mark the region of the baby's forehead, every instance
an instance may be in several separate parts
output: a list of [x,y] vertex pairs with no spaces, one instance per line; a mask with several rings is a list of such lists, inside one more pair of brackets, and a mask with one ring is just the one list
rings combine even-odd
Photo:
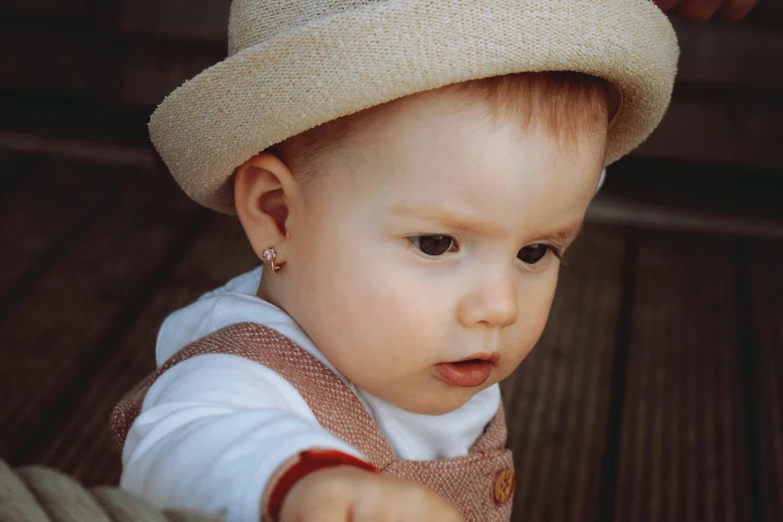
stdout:
[[324,180],[331,188],[330,193],[352,194],[356,197],[378,199],[384,195],[393,195],[402,199],[427,201],[448,200],[455,205],[491,205],[492,200],[510,205],[521,205],[548,198],[591,197],[595,193],[604,159],[606,127],[600,140],[588,132],[576,137],[575,146],[565,143],[546,126],[534,121],[522,126],[514,114],[492,111],[490,106],[453,89],[442,89],[415,94],[359,113],[344,123],[352,128],[348,138],[329,158]]
[[554,199],[566,201],[589,199],[595,192],[602,167],[600,153],[586,146],[576,151],[566,150],[542,131],[521,135],[518,129],[509,125],[498,127],[484,121],[434,118],[409,125],[404,124],[380,126],[364,137],[365,142],[342,156],[342,161],[333,162],[329,175],[335,174],[332,193],[350,194],[357,198],[367,198],[380,207],[406,202],[414,207],[440,201],[452,207],[473,208],[475,213],[483,213],[500,208],[512,209],[521,206]]

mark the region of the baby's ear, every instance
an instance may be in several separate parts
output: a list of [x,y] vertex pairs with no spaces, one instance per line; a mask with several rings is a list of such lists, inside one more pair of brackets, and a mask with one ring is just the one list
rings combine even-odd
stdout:
[[284,256],[287,234],[287,223],[292,204],[297,200],[297,188],[291,171],[280,159],[270,153],[262,153],[253,157],[236,170],[234,181],[235,206],[239,219],[255,253],[261,258],[264,251],[272,246],[279,256]]

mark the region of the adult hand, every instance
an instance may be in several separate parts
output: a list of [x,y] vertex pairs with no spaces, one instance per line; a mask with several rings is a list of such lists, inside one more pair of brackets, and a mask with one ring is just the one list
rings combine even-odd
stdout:
[[281,522],[426,522],[461,522],[461,517],[448,501],[428,489],[413,483],[347,466],[341,466],[312,472],[295,484],[284,501],[279,518]]
[[713,18],[723,22],[736,22],[744,18],[756,4],[757,0],[655,0],[656,4],[665,12],[674,12],[679,16],[689,22],[696,24],[704,23]]

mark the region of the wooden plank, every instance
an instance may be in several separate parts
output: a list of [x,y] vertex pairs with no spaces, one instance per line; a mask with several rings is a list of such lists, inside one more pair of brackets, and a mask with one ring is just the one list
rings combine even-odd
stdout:
[[149,109],[133,110],[106,110],[96,114],[94,104],[83,99],[69,97],[63,98],[49,96],[6,93],[0,93],[0,114],[4,115],[0,121],[0,154],[23,154],[33,156],[55,156],[85,163],[137,166],[148,169],[155,167],[155,162],[141,161],[137,158],[143,154],[158,157],[150,143],[147,125],[149,118]]
[[32,284],[68,246],[71,240],[80,234],[85,226],[84,219],[89,217],[99,198],[105,196],[117,179],[117,176],[107,176],[105,170],[98,167],[65,161],[51,159],[41,161],[36,169],[24,177],[14,192],[13,198],[0,208],[0,264],[3,268],[0,272],[0,317],[6,309],[10,293],[18,294],[22,290],[12,291],[26,273],[26,280],[23,285]]
[[780,293],[783,288],[783,241],[752,241],[747,250],[744,276],[740,283],[746,284],[750,304],[745,310],[751,338],[747,348],[752,367],[751,380],[753,384],[752,397],[755,419],[755,432],[757,436],[759,476],[758,486],[761,521],[783,521],[783,300]]
[[117,197],[109,201],[104,212],[98,215],[83,237],[0,323],[0,389],[4,398],[0,402],[0,425],[14,427],[0,434],[0,457],[13,457],[70,381],[78,377],[115,326],[133,307],[136,296],[145,291],[144,285],[151,280],[201,210],[184,196],[167,174],[136,171]]
[[758,0],[756,6],[742,23],[747,26],[758,27],[766,29],[770,28],[779,30],[783,28],[783,2],[780,0]]
[[151,42],[128,42],[124,51],[120,87],[118,97],[121,104],[132,107],[153,107],[160,103],[166,95],[186,81],[224,58],[225,52],[221,49],[211,48],[207,49],[173,45],[160,46]]
[[87,0],[38,0],[34,1],[24,0],[3,0],[1,10],[6,13],[52,17],[71,19],[84,19],[88,14],[89,5]]
[[748,168],[770,169],[779,172],[783,171],[783,156],[778,152],[783,137],[783,105],[776,95],[767,97],[755,94],[694,89],[681,86],[676,89],[672,104],[660,125],[646,141],[632,154],[636,157],[662,159],[681,162],[719,164]]
[[737,85],[744,87],[775,89],[783,88],[783,40],[780,36],[780,31],[783,26],[776,28],[767,28],[753,27],[743,23],[735,24],[710,24],[695,26],[673,17],[681,49],[681,54],[678,70],[678,82],[694,82]]
[[738,324],[735,251],[732,240],[667,232],[641,233],[637,258],[627,370],[621,420],[613,520],[656,521],[703,521],[744,522],[752,519],[749,480],[749,461],[741,359],[742,343]]
[[197,2],[190,0],[168,0],[163,3],[158,0],[126,0],[123,2],[120,27],[122,31],[129,33],[141,33],[177,39],[200,41],[225,44],[227,37],[230,0],[201,0]]
[[43,90],[50,92],[73,94],[81,94],[91,92],[95,87],[96,61],[97,52],[89,34],[79,29],[54,28],[33,23],[11,22],[0,20],[0,48],[15,50],[3,54],[0,63],[3,73],[0,86],[10,88]]
[[561,279],[548,324],[539,343],[513,376],[503,384],[509,431],[509,446],[514,451],[517,473],[514,519],[527,522],[548,521],[597,521],[600,508],[601,480],[606,449],[611,387],[611,374],[616,345],[616,332],[622,289],[624,237],[621,229],[604,225],[588,224],[584,236],[577,241],[567,255],[569,266],[562,269]]
[[9,179],[17,177],[23,168],[27,170],[26,166],[32,163],[35,159],[26,154],[10,153],[0,153],[0,183],[5,183]]
[[635,158],[627,157],[610,166],[606,181],[587,212],[590,219],[645,228],[686,231],[719,235],[740,235],[783,239],[783,206],[780,201],[783,190],[783,177],[749,170],[737,170],[659,161],[642,161]]
[[38,442],[27,450],[22,463],[35,463],[49,465],[65,471],[88,485],[116,483],[120,472],[120,455],[109,434],[108,421],[111,409],[123,394],[154,369],[154,350],[157,332],[164,318],[173,311],[195,300],[199,295],[222,285],[233,277],[257,266],[258,261],[250,248],[237,220],[222,215],[213,223],[186,254],[183,260],[155,295],[118,345],[112,347],[113,354],[97,368],[87,384],[74,393],[72,399],[43,424],[38,427],[33,437]]
[[10,195],[25,176],[29,174],[33,169],[36,163],[36,158],[27,154],[0,152],[0,203]]
[[780,203],[780,196],[783,192],[783,177],[775,176],[771,173],[722,168],[709,165],[694,165],[657,161],[643,161],[627,157],[610,166],[604,186],[598,194],[610,193],[643,204],[671,207],[682,210],[696,210],[737,219],[744,217],[783,223],[783,207]]

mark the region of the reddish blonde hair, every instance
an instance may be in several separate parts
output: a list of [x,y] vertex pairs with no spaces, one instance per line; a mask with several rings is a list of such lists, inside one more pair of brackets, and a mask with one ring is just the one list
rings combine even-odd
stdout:
[[[586,138],[595,144],[604,139],[608,124],[620,109],[621,98],[619,91],[604,79],[580,73],[567,71],[537,72],[525,72],[468,81],[447,86],[442,89],[453,89],[465,95],[467,102],[486,102],[490,108],[490,115],[494,120],[501,116],[516,118],[523,130],[538,124],[566,149],[573,150],[581,138]],[[292,137],[267,149],[281,159],[303,183],[308,184],[314,180],[319,158],[335,149],[361,129],[361,117],[369,111],[360,112],[331,121]]]

